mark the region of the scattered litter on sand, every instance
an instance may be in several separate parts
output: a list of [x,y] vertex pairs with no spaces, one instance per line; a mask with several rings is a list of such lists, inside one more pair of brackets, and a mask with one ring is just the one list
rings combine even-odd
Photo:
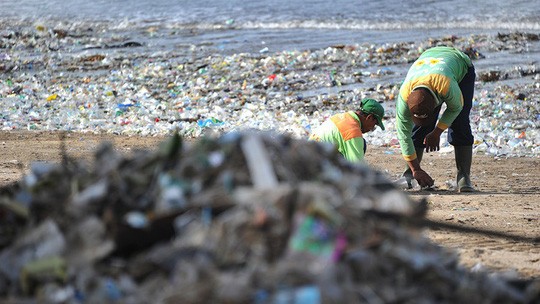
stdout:
[[441,44],[455,46],[466,51],[479,68],[471,122],[476,141],[475,152],[499,156],[540,156],[540,71],[536,62],[518,60],[519,64],[483,67],[483,62],[495,56],[484,55],[518,54],[524,58],[535,49],[531,45],[539,40],[539,34],[519,33],[434,38],[423,41],[379,44],[336,45],[321,49],[255,53],[223,54],[193,48],[188,54],[172,49],[157,51],[142,42],[134,41],[100,24],[73,23],[54,25],[5,24],[1,32],[0,67],[3,76],[0,82],[0,94],[3,104],[0,114],[0,130],[9,131],[14,130],[69,131],[151,136],[179,132],[183,137],[196,138],[211,130],[221,133],[251,128],[288,134],[296,138],[305,138],[330,115],[355,107],[363,97],[378,99],[386,109],[385,124],[388,130],[369,133],[369,145],[395,147],[397,142],[394,125],[394,103],[407,67],[427,48]]
[[96,151],[92,165],[66,155],[60,164],[35,163],[29,173],[19,182],[0,188],[0,261],[0,296],[14,303],[373,303],[532,303],[540,299],[540,282],[528,281],[518,286],[509,279],[480,271],[472,272],[460,266],[457,254],[433,244],[413,221],[426,215],[426,203],[413,200],[380,173],[366,166],[348,163],[327,145],[264,132],[231,132],[217,137],[205,136],[188,144],[177,134],[164,141],[156,151],[137,151],[130,156],[121,155],[105,142]]

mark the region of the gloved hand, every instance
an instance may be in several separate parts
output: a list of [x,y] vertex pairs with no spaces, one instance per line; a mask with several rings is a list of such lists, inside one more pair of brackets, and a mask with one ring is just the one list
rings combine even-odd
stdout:
[[418,182],[421,187],[430,187],[434,185],[434,181],[430,176],[430,175],[423,170],[422,169],[418,169],[418,170],[413,171],[413,176]]

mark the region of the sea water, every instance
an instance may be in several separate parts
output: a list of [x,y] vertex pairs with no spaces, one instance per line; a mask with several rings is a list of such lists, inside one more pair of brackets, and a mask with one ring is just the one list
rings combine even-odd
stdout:
[[448,1],[414,0],[409,1],[393,0],[370,1],[362,0],[335,0],[331,1],[311,0],[276,0],[254,1],[232,0],[33,0],[0,0],[0,20],[24,20],[36,22],[45,20],[94,21],[110,22],[112,28],[122,28],[136,40],[138,30],[153,26],[158,31],[165,29],[175,29],[175,35],[169,35],[169,39],[156,39],[151,41],[156,49],[182,48],[191,45],[211,45],[215,51],[225,53],[277,51],[319,48],[337,44],[372,43],[390,43],[396,41],[416,40],[447,35],[461,35],[519,31],[536,32],[540,31],[540,6],[531,1],[513,0],[468,0]]

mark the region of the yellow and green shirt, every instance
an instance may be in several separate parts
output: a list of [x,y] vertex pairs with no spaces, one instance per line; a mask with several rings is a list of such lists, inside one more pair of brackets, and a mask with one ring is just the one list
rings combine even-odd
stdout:
[[413,123],[407,102],[409,94],[416,88],[423,87],[431,91],[435,98],[436,102],[436,107],[445,102],[446,108],[436,126],[443,130],[447,129],[458,115],[463,107],[463,97],[459,87],[459,83],[468,72],[468,68],[472,66],[472,62],[468,56],[462,52],[452,47],[435,47],[425,51],[413,64],[409,70],[399,92],[396,107],[396,127],[403,157],[408,161],[413,160],[417,158],[411,136],[412,134]]
[[348,160],[352,162],[359,162],[363,160],[364,156],[364,142],[361,129],[361,123],[356,113],[352,111],[338,114],[331,117],[312,133],[309,139],[317,141],[328,142],[334,144],[340,153]]

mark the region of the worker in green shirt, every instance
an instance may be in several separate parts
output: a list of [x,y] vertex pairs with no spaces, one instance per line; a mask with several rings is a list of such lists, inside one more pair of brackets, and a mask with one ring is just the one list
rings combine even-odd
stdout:
[[373,99],[363,99],[358,110],[345,112],[334,115],[327,120],[310,135],[310,140],[324,142],[328,142],[334,144],[339,152],[348,160],[352,162],[359,162],[363,160],[367,147],[363,134],[372,131],[377,124],[383,130],[385,129],[382,120],[384,116],[384,109],[380,103]]
[[[472,146],[474,139],[471,130],[469,116],[471,110],[474,91],[475,69],[469,57],[462,52],[452,47],[439,46],[426,50],[411,66],[400,89],[396,106],[396,127],[403,157],[408,162],[408,167],[404,174],[410,185],[413,177],[423,187],[433,186],[434,182],[430,175],[421,168],[420,163],[422,159],[423,151],[430,152],[439,150],[440,137],[444,130],[448,129],[448,142],[454,147],[457,170],[457,187],[459,192],[469,192],[474,191],[470,178],[470,173],[472,158]],[[443,104],[447,106],[439,119],[439,113]]]

